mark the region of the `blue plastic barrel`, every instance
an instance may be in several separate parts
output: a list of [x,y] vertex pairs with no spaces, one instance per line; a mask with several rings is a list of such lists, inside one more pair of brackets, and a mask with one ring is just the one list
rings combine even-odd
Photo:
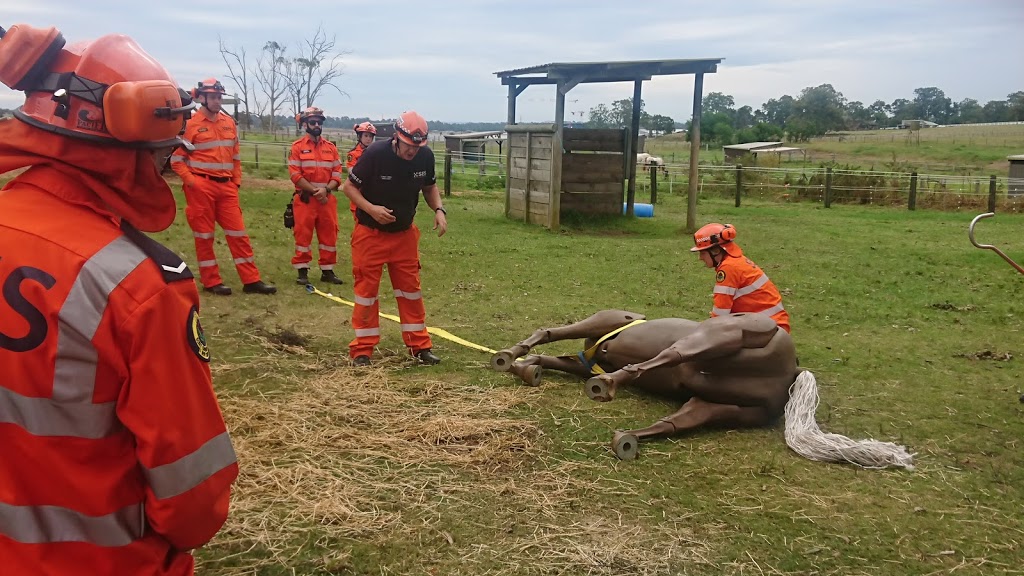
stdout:
[[[642,218],[649,218],[654,216],[654,208],[652,204],[642,203],[634,203],[634,216]],[[623,203],[623,214],[626,214],[627,208],[627,204]]]

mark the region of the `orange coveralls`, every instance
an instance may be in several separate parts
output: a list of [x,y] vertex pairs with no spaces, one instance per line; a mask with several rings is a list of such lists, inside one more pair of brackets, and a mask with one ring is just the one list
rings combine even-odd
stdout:
[[[351,170],[358,161],[366,147],[360,142],[357,142],[354,148],[350,150],[347,154],[346,168],[348,173],[351,173]],[[357,208],[354,202],[350,202],[350,209],[354,219]]]
[[714,288],[712,317],[742,312],[753,313],[760,313],[768,315],[783,329],[790,333],[789,317],[783,305],[781,296],[777,288],[759,266],[744,256],[737,245],[733,245],[730,253],[723,253],[723,259],[716,269],[716,284]]
[[188,120],[183,138],[196,146],[191,153],[179,147],[171,157],[171,168],[181,177],[187,204],[185,214],[194,237],[201,283],[207,288],[223,284],[214,250],[215,224],[219,223],[224,233],[239,276],[244,284],[260,281],[260,274],[254,262],[254,254],[245,227],[239,202],[238,189],[241,183],[241,168],[237,132],[234,120],[222,111],[211,121],[201,110]]
[[[295,269],[308,269],[312,260],[311,245],[314,228],[318,239],[318,265],[321,271],[333,270],[337,261],[337,249],[336,244],[339,230],[336,195],[329,192],[327,204],[322,204],[309,194],[303,202],[301,190],[297,186],[293,200],[295,252],[291,262]],[[308,134],[292,144],[288,163],[291,182],[296,183],[303,177],[316,188],[326,187],[333,180],[340,188],[342,178],[340,158],[335,144],[321,137],[315,144]]]
[[0,573],[15,575],[56,575],[137,574],[182,576],[193,574],[193,559],[187,550],[203,545],[213,537],[227,518],[230,486],[239,472],[235,456],[212,386],[208,350],[198,318],[199,298],[192,274],[178,256],[107,212],[103,203],[66,174],[39,165],[11,182],[0,194],[0,282],[4,287],[0,302],[0,438]]

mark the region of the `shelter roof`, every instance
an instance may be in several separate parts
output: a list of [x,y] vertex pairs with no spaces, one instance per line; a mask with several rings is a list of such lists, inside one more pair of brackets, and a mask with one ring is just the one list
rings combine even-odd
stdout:
[[780,141],[776,142],[754,142],[722,146],[726,149],[751,151],[763,148],[772,148],[781,146],[784,143]]
[[570,81],[578,83],[613,82],[647,80],[654,76],[683,74],[714,73],[722,58],[700,59],[646,60],[564,63],[551,63],[523,68],[494,72],[504,84],[554,84],[560,81]]

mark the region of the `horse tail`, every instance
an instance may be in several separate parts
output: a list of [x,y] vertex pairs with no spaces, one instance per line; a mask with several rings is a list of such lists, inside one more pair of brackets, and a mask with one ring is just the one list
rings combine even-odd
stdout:
[[790,388],[790,397],[785,407],[785,441],[793,451],[811,460],[829,462],[847,462],[867,469],[881,469],[889,467],[901,467],[913,471],[913,455],[903,446],[892,443],[873,440],[854,440],[842,435],[822,432],[814,418],[819,401],[816,380],[810,371],[802,370]]

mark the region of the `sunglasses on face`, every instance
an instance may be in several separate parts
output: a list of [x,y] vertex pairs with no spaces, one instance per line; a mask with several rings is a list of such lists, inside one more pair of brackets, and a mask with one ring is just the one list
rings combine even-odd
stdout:
[[320,126],[324,123],[323,122],[322,120],[313,120],[311,119],[306,121],[307,124],[313,126]]

